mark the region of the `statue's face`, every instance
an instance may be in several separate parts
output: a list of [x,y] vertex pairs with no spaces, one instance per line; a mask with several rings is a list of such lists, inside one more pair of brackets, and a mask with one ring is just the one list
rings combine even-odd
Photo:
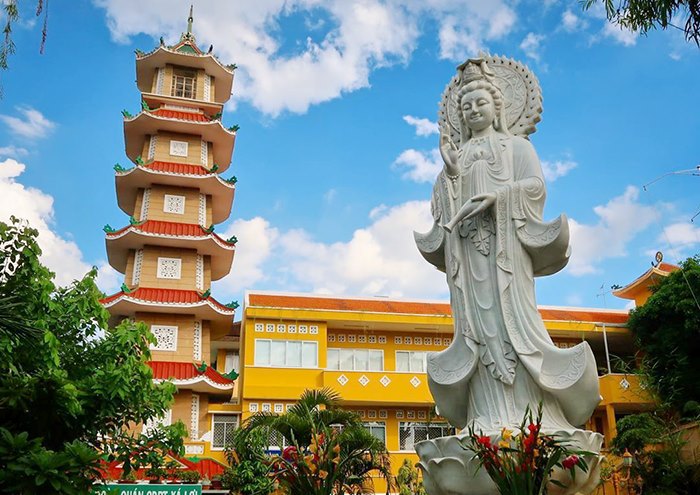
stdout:
[[495,107],[493,99],[489,91],[485,89],[476,89],[466,94],[462,97],[461,104],[462,110],[466,124],[472,130],[479,131],[485,129],[493,124],[495,117]]

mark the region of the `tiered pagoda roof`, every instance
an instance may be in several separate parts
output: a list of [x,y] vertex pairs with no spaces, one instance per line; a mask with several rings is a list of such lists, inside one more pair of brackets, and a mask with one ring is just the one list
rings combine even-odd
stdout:
[[192,363],[157,361],[149,361],[148,363],[152,370],[154,380],[162,381],[166,380],[171,382],[177,386],[184,386],[196,392],[205,392],[212,393],[229,392],[233,389],[235,380],[221,374],[210,366],[204,365],[199,367]]

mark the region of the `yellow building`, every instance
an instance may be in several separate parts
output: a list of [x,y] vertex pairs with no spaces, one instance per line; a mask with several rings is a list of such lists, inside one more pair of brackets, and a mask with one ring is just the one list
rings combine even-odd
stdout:
[[[246,294],[241,331],[241,402],[243,419],[259,411],[282,412],[297,399],[304,389],[330,387],[342,394],[344,407],[357,412],[371,431],[384,441],[391,454],[392,466],[395,472],[405,458],[418,461],[413,449],[414,442],[448,434],[450,428],[435,414],[425,375],[426,353],[447,348],[453,337],[453,324],[449,304],[442,302],[396,300],[384,298],[357,298],[250,291]],[[607,445],[615,434],[616,417],[647,409],[652,404],[640,388],[635,376],[616,372],[625,363],[634,363],[634,349],[631,335],[625,326],[628,316],[628,311],[581,308],[542,307],[540,312],[547,328],[557,346],[567,347],[583,340],[589,341],[600,367],[600,383],[603,399],[586,427],[603,433]],[[385,488],[376,486],[378,492]]]
[[[151,366],[155,380],[170,380],[178,387],[173,407],[164,417],[154,419],[153,424],[168,424],[180,420],[187,426],[189,437],[185,451],[192,456],[210,456],[223,460],[224,443],[237,424],[240,407],[237,403],[238,340],[233,336],[233,319],[237,303],[221,304],[210,295],[211,282],[229,275],[235,250],[236,238],[223,239],[214,232],[215,226],[230,217],[236,178],[224,179],[220,175],[230,167],[237,126],[225,128],[220,118],[232,91],[234,66],[223,65],[213,54],[200,51],[192,31],[192,14],[191,10],[187,30],[173,47],[162,44],[149,53],[136,52],[136,83],[141,95],[141,111],[134,116],[124,111],[124,133],[126,154],[133,165],[130,169],[115,165],[117,204],[130,218],[126,227],[117,230],[105,226],[108,263],[125,276],[121,291],[102,300],[115,322],[127,318],[144,321],[158,340],[152,347]],[[217,361],[216,370],[207,364]]]

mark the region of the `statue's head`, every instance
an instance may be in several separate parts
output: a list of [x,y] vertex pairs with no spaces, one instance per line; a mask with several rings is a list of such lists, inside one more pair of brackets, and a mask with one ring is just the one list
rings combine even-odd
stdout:
[[483,60],[479,59],[471,59],[459,68],[462,75],[462,86],[456,95],[460,110],[459,114],[462,128],[462,141],[468,140],[474,130],[479,131],[491,126],[498,131],[507,133],[508,131],[505,125],[503,96],[500,90],[492,81],[491,73]]

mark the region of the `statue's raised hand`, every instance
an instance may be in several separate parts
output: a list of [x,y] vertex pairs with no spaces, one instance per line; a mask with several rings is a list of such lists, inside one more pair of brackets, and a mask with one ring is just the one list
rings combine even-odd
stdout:
[[440,136],[440,152],[445,165],[445,171],[448,175],[453,177],[459,175],[458,160],[458,149],[447,133],[441,131]]

